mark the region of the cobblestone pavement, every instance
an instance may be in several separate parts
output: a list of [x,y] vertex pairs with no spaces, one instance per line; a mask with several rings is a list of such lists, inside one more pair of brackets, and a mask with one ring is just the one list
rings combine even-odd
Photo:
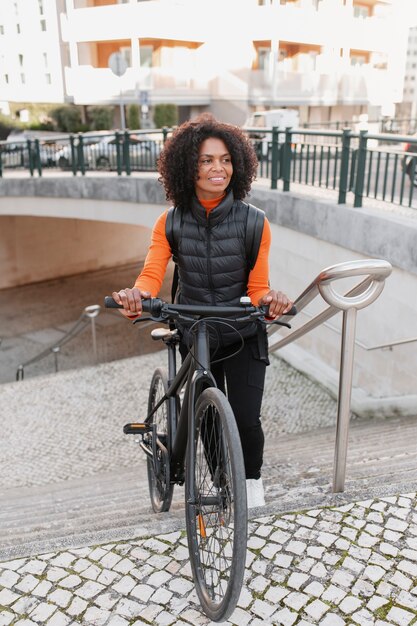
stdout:
[[[341,626],[345,625],[406,626],[417,624],[417,493],[395,496],[282,515],[272,515],[251,520],[244,586],[236,609],[227,624],[258,626],[266,624],[309,626]],[[210,620],[201,612],[192,581],[184,532],[179,531],[152,537],[79,548],[0,563],[0,624],[22,626],[41,624],[64,626],[69,624],[122,626],[148,624],[165,626],[173,624],[209,624]]]

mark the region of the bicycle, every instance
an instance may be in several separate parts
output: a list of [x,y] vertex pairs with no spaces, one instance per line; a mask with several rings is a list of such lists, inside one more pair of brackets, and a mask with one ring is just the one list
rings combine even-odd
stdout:
[[[209,328],[214,324],[247,322],[253,320],[264,323],[267,307],[254,307],[248,298],[241,298],[241,307],[227,307],[169,304],[157,298],[142,301],[144,311],[150,316],[137,318],[134,323],[149,320],[171,324],[176,321],[187,324],[192,332],[192,346],[177,372],[176,353],[180,338],[178,330],[170,328],[157,328],[151,331],[152,339],[164,341],[168,352],[168,373],[159,367],[154,372],[150,386],[147,415],[144,421],[126,424],[123,429],[125,434],[142,435],[140,445],[147,458],[147,472],[152,509],[157,513],[168,511],[172,501],[174,485],[185,485],[185,507],[187,538],[192,572],[197,593],[204,612],[213,621],[225,621],[236,607],[242,587],[245,567],[247,543],[247,509],[245,471],[239,433],[234,415],[226,396],[218,389],[210,368]],[[110,297],[105,297],[105,307],[122,308]],[[279,324],[290,326],[282,321],[274,321]]]

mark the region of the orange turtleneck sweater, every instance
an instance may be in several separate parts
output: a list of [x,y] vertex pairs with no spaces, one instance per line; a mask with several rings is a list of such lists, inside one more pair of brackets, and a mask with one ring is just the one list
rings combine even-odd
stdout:
[[[157,297],[162,284],[167,265],[171,257],[171,250],[165,234],[165,227],[168,208],[157,220],[152,231],[151,242],[143,269],[136,281],[134,286],[144,291],[149,291],[152,297]],[[271,231],[269,221],[265,218],[261,242],[257,259],[254,268],[250,271],[248,279],[248,295],[254,305],[258,305],[259,299],[269,291],[269,265],[268,260],[271,241]],[[206,210],[207,215],[216,207],[225,196],[225,193],[220,197],[210,201],[198,199],[200,203]]]

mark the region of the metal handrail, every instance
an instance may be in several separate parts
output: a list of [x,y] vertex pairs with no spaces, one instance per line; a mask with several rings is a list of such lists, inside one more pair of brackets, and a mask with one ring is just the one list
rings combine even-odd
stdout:
[[[372,346],[368,346],[361,341],[355,338],[355,344],[361,348],[366,351],[373,351],[378,350],[391,349],[397,346],[404,345],[411,343],[417,342],[417,335],[416,337],[402,338],[403,339],[393,340],[387,343],[379,344]],[[331,324],[324,322],[324,326],[334,332],[340,334],[340,329]],[[304,314],[311,319],[314,315],[304,310]]]
[[[343,492],[345,479],[353,369],[353,361],[355,342],[355,332],[357,311],[369,305],[376,300],[384,288],[385,280],[392,272],[392,267],[390,263],[384,260],[360,260],[341,263],[324,269],[294,302],[298,312],[302,311],[316,296],[321,295],[329,307],[298,328],[291,331],[283,338],[278,337],[275,333],[270,335],[268,341],[270,351],[275,351],[294,341],[317,327],[325,321],[339,312],[343,312],[337,418],[335,450],[333,474],[333,493]],[[343,295],[335,291],[333,284],[336,280],[355,277],[366,276],[358,284]],[[289,316],[282,316],[283,321],[290,321]]]
[[80,334],[85,329],[89,322],[91,322],[92,339],[94,359],[97,361],[97,349],[96,334],[95,319],[100,312],[101,306],[97,304],[85,307],[76,323],[65,333],[61,339],[42,351],[36,356],[24,363],[19,365],[16,372],[16,380],[19,381],[24,379],[24,368],[34,363],[39,361],[48,356],[52,353],[54,355],[55,367],[55,371],[58,372],[58,356],[61,347]]

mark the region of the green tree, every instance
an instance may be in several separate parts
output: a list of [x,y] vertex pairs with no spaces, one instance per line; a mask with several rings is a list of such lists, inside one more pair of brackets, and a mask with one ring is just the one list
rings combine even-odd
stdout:
[[170,127],[174,126],[178,124],[178,107],[174,104],[169,103],[165,104],[159,104],[155,105],[153,119],[154,117],[154,123],[157,128]]
[[15,129],[20,127],[20,125],[14,121],[11,117],[4,115],[0,113],[0,140],[5,140],[9,134],[11,130]]
[[127,109],[127,125],[130,130],[136,130],[140,129],[140,123],[139,106],[136,104],[130,104]]
[[114,111],[113,107],[95,106],[88,109],[88,117],[90,118],[91,122],[90,126],[92,130],[110,130],[113,126],[113,119]]
[[51,117],[56,122],[57,130],[65,132],[78,132],[84,130],[81,120],[81,113],[78,107],[71,105],[67,105],[65,106],[57,107],[50,112]]

